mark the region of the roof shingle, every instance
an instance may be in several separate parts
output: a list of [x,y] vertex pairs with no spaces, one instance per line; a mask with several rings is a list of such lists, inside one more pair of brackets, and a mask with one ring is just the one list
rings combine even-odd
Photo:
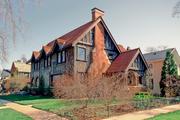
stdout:
[[107,73],[112,73],[121,72],[125,72],[127,68],[131,62],[133,58],[139,50],[139,48],[131,50],[124,52],[122,52],[112,63],[106,72]]

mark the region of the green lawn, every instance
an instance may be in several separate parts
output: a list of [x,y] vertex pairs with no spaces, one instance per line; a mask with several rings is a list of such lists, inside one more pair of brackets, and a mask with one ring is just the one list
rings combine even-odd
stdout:
[[161,114],[156,116],[152,118],[146,119],[149,120],[180,120],[180,110],[178,111],[172,112],[164,114]]
[[[75,108],[79,108],[85,105],[85,100],[66,100],[50,98],[46,97],[38,96],[27,96],[13,95],[9,95],[7,96],[0,96],[0,99],[4,99],[15,102],[20,104],[27,105],[31,105],[35,108],[41,109],[47,111],[49,111],[55,113],[59,115],[63,115],[67,113],[69,113],[69,111],[71,111]],[[105,101],[101,100],[91,100],[90,102],[89,100],[88,106],[93,108],[100,107],[104,107],[105,103]],[[112,104],[118,104],[123,103],[125,102],[119,101],[114,100],[113,99]],[[104,113],[100,111],[98,114],[104,114],[106,113]],[[128,101],[124,101],[126,102]],[[103,116],[105,115],[101,115]]]
[[33,119],[21,113],[11,109],[7,108],[8,109],[0,109],[0,119],[3,120],[31,120]]

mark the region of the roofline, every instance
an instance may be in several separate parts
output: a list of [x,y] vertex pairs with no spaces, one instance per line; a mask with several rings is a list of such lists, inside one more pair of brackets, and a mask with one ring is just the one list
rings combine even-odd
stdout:
[[[134,61],[138,54],[140,54],[142,59],[145,64],[145,65],[148,70],[148,64],[143,55],[140,48],[136,48],[128,51],[125,52],[131,52],[129,51],[137,50],[137,53],[136,53],[131,61],[125,70],[126,72],[133,61]],[[124,51],[123,53],[125,53]]]
[[167,49],[155,51],[153,52],[144,53],[143,55],[146,55],[158,52],[162,52],[168,50],[172,50],[172,51],[177,48],[167,48]]

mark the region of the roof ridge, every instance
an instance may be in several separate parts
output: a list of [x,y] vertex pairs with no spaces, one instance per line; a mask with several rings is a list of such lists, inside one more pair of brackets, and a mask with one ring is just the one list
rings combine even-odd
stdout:
[[143,55],[150,54],[160,52],[164,52],[164,51],[176,49],[177,48],[167,48],[167,49],[155,51],[146,53]]

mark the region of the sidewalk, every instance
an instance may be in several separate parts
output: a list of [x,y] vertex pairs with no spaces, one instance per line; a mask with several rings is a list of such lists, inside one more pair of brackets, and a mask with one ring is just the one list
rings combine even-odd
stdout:
[[160,108],[149,110],[142,111],[130,113],[124,115],[111,117],[106,119],[103,120],[143,120],[148,118],[153,117],[159,114],[164,113],[172,112],[178,110],[180,110],[180,104],[176,104],[178,105],[165,106],[167,107]]
[[21,105],[19,104],[4,100],[0,99],[0,103],[4,104],[5,106],[6,104],[6,107],[13,109],[19,112],[24,113],[24,114],[29,116],[34,120],[68,120],[66,119],[61,117],[55,114],[48,112],[44,111],[34,108],[33,108],[30,106]]

